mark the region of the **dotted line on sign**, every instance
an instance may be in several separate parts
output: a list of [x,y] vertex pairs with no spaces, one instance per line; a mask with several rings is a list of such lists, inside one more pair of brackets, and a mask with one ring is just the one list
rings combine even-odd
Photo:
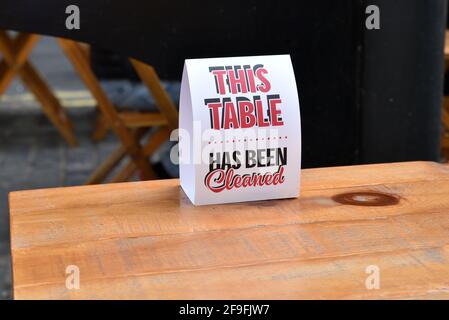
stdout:
[[[278,137],[267,137],[266,139],[264,138],[247,139],[243,139],[243,143],[244,142],[261,141],[280,140],[285,140],[289,137],[285,136],[280,136]],[[209,141],[208,144],[217,144],[241,142],[242,140],[242,139],[235,139],[231,140],[226,140],[226,142],[222,141]]]

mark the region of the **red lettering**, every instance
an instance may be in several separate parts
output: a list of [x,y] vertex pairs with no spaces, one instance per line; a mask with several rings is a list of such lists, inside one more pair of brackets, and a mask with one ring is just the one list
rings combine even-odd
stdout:
[[232,124],[232,128],[238,128],[239,124],[237,116],[234,105],[232,102],[228,101],[226,102],[225,103],[224,124],[223,125],[224,129],[230,129]]
[[277,109],[277,104],[279,104],[282,102],[281,99],[269,99],[270,116],[271,120],[271,124],[274,126],[281,126],[284,124],[282,120],[279,119],[279,115],[281,114],[281,110]]
[[210,109],[212,113],[212,128],[219,131],[220,127],[219,113],[218,109],[222,107],[221,103],[220,102],[216,103],[214,102],[210,102],[212,103],[208,103],[207,105]]
[[266,127],[270,125],[269,122],[264,119],[264,113],[263,109],[262,102],[260,99],[256,99],[255,101],[257,114],[257,123],[259,127]]
[[256,74],[256,76],[262,83],[263,84],[258,86],[258,90],[265,93],[271,90],[271,85],[267,78],[264,75],[268,73],[268,71],[264,68],[258,68],[255,72]]
[[225,86],[225,82],[224,77],[226,74],[226,70],[216,70],[212,71],[212,73],[214,76],[216,81],[217,87],[217,92],[222,95],[226,93]]
[[[231,92],[233,94],[235,94],[239,92],[243,93],[247,93],[248,92],[245,75],[245,71],[242,69],[237,69],[238,77],[237,79],[234,70],[229,70],[228,73],[228,78],[230,86]],[[240,85],[240,90],[238,90],[238,85]]]
[[244,100],[240,100],[242,101],[238,101],[238,105],[239,109],[241,124],[241,128],[249,128],[255,126],[256,122],[256,118],[254,114],[254,106],[250,101]]
[[256,91],[256,87],[254,73],[252,69],[247,69],[246,71],[249,84],[249,91],[253,93],[257,92]]
[[285,181],[284,171],[284,167],[280,166],[277,172],[273,173],[268,172],[263,175],[259,173],[248,174],[240,175],[235,173],[234,169],[230,169],[226,171],[222,169],[216,169],[210,172],[206,175],[205,184],[208,189],[215,193],[217,193],[228,190],[251,187],[258,187],[281,184]]
[[208,188],[213,192],[218,193],[224,190],[225,188],[225,172],[221,169],[216,169],[216,170],[209,172],[206,176],[205,183]]

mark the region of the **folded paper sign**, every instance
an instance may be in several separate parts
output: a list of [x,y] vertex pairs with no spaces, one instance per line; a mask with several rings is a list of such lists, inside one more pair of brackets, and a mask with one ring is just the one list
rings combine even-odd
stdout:
[[301,133],[299,103],[294,73],[289,55],[199,59],[190,59],[185,61],[181,87],[179,141],[179,162],[181,186],[193,205],[201,205],[297,197],[299,195],[301,154]]

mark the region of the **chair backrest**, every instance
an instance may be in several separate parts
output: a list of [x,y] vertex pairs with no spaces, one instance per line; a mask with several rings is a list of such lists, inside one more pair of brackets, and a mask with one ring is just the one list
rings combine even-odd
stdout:
[[138,60],[130,58],[130,60],[137,73],[145,85],[153,96],[160,111],[165,117],[167,119],[169,128],[173,130],[178,128],[178,112],[176,107],[171,98],[167,92],[164,88],[156,72],[152,66],[144,63]]

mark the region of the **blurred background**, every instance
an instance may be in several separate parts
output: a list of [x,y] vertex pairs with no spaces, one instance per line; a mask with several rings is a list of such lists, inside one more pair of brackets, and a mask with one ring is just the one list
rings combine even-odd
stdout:
[[[449,104],[444,96],[449,93],[448,63],[449,59],[449,43],[446,0],[356,0],[286,1],[282,5],[269,1],[249,1],[242,4],[235,0],[194,5],[128,0],[127,7],[103,1],[79,1],[83,20],[78,34],[57,27],[66,18],[48,19],[47,12],[69,5],[67,1],[50,1],[35,14],[25,8],[31,1],[10,2],[0,5],[0,45],[0,246],[0,299],[11,299],[8,192],[18,190],[149,179],[176,178],[179,168],[170,162],[169,151],[174,144],[160,131],[161,127],[173,128],[178,103],[182,65],[184,58],[291,53],[297,80],[301,107],[303,138],[303,168],[417,160],[447,162],[449,158]],[[150,172],[144,172],[130,160],[129,145],[124,144],[123,135],[142,143],[142,151],[150,166]],[[365,24],[372,13],[365,10],[370,4],[379,7],[379,28],[369,29]],[[128,57],[133,57],[153,66],[157,74],[155,78],[152,70],[132,63]],[[107,114],[112,108],[123,127],[115,128]],[[30,37],[29,33],[51,35]],[[72,42],[59,37],[70,38],[81,42]],[[157,92],[163,92],[163,98],[157,98]]]

